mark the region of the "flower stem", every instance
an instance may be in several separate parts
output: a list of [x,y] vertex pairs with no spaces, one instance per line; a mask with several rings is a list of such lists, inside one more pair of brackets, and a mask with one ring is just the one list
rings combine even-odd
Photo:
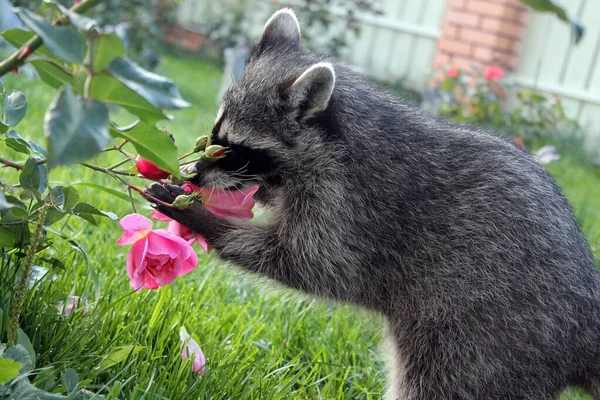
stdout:
[[192,151],[192,152],[187,153],[183,155],[178,158],[179,161],[184,159],[196,153],[197,152]]
[[11,313],[9,335],[8,341],[9,345],[16,345],[18,336],[17,329],[19,326],[20,318],[28,287],[28,283],[38,246],[39,241],[42,233],[48,205],[44,204],[39,209],[35,230],[31,238],[26,254],[25,268],[24,269],[17,287],[11,308]]

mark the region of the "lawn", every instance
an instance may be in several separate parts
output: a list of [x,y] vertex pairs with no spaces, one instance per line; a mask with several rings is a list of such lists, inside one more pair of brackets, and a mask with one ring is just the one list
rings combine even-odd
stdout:
[[[75,369],[88,389],[106,394],[109,399],[317,399],[381,399],[384,383],[384,366],[378,351],[383,321],[377,316],[345,306],[311,299],[224,267],[217,258],[201,254],[199,268],[171,285],[152,291],[132,292],[125,271],[126,248],[114,244],[121,232],[117,223],[106,219],[97,228],[73,219],[61,229],[71,232],[88,255],[88,260],[64,241],[56,241],[56,251],[68,260],[65,270],[53,270],[51,279],[38,282],[27,301],[22,327],[31,339],[38,355],[35,366],[42,369],[36,378],[39,386],[60,391],[59,371],[69,367]],[[157,72],[177,80],[183,96],[195,106],[191,109],[176,112],[174,120],[164,124],[175,136],[182,154],[200,134],[209,132],[216,111],[215,100],[220,76],[220,68],[197,60],[166,57]],[[570,199],[596,255],[600,256],[600,174],[574,157],[566,155],[561,160],[548,166]],[[43,114],[54,93],[43,85],[12,76],[8,80],[8,87],[23,91],[29,99],[29,113],[18,129],[24,136],[32,133],[41,140]],[[178,332],[182,324],[196,338],[208,359],[206,376],[198,377],[181,361]],[[83,169],[61,168],[50,175],[52,183],[77,182],[84,176],[97,184],[121,190],[108,176]],[[131,212],[130,204],[90,188],[80,187],[81,197],[101,209],[115,212],[121,217]],[[70,295],[87,297],[89,311],[85,314],[82,308],[64,320],[57,314],[56,304]],[[0,169],[0,180],[11,180],[12,171]],[[114,117],[124,123],[131,120],[131,116],[119,114]],[[571,393],[564,399],[582,399]],[[6,279],[7,271],[0,271],[0,277]],[[8,151],[1,144],[0,152]]]

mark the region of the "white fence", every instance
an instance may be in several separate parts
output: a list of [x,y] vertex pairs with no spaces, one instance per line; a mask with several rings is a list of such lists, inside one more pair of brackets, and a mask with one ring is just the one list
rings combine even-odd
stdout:
[[577,17],[585,26],[586,30],[582,41],[574,46],[570,39],[570,27],[552,15],[532,13],[519,65],[513,76],[519,85],[559,95],[563,98],[563,102],[569,116],[576,119],[585,127],[588,134],[596,136],[600,134],[600,0],[564,0],[560,3],[566,7],[571,15]]
[[[345,61],[380,79],[392,80],[403,79],[411,89],[420,90],[424,88],[431,73],[430,67],[435,53],[437,40],[440,34],[440,27],[445,9],[446,0],[379,0],[377,7],[384,15],[360,14],[355,16],[360,23],[361,34],[354,40],[342,52]],[[227,1],[209,0],[182,0],[178,10],[178,20],[183,25],[206,25],[214,15],[229,11]],[[247,15],[244,24],[248,32],[257,36],[271,13],[285,4],[298,4],[297,0],[285,1],[246,0]],[[341,16],[345,15],[344,10],[332,9]]]
[[[570,43],[569,26],[552,15],[539,13],[532,13],[523,47],[520,64],[512,76],[519,85],[557,94],[562,97],[569,116],[578,120],[590,134],[600,134],[600,0],[564,0],[560,3],[567,8],[570,14],[580,19],[587,28],[583,39],[576,47]],[[432,72],[431,67],[436,50],[436,42],[439,37],[447,0],[379,0],[378,8],[384,12],[381,16],[363,14],[356,17],[361,22],[361,33],[342,53],[345,61],[378,78],[392,81],[401,79],[407,87],[416,90],[424,89]],[[182,0],[178,12],[178,21],[185,26],[203,26],[217,15],[230,12],[231,4],[242,5],[247,9],[243,24],[246,31],[257,37],[271,13],[283,4],[298,4],[298,0]]]

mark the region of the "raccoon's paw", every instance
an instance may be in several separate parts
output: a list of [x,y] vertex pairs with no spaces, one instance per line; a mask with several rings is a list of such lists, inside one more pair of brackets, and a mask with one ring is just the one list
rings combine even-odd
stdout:
[[[151,204],[153,208],[170,218],[182,223],[189,217],[189,215],[194,213],[193,207],[198,203],[193,203],[187,208],[183,210],[161,204],[162,203],[172,204],[178,196],[187,194],[180,186],[174,185],[163,185],[155,182],[150,188],[144,190],[144,193],[152,197],[147,197],[147,199]],[[201,204],[197,204],[201,207]]]
[[185,194],[184,190],[180,187],[175,185],[171,185],[165,186],[158,183],[153,183],[150,188],[144,190],[144,193],[152,197],[146,198],[151,202],[156,199],[169,204],[173,203],[178,195]]

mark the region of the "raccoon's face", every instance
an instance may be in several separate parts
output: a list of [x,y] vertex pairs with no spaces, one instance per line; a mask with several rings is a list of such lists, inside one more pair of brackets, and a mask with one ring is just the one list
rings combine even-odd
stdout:
[[201,161],[195,165],[196,177],[193,182],[202,186],[230,189],[259,184],[263,193],[277,188],[286,178],[286,174],[292,174],[306,147],[307,140],[316,141],[318,128],[316,121],[323,116],[330,102],[335,84],[335,75],[331,63],[319,63],[314,55],[306,53],[300,46],[300,32],[297,19],[291,10],[283,9],[274,14],[266,24],[261,37],[248,62],[245,73],[225,94],[212,131],[211,142],[229,148],[222,159],[215,161]]

